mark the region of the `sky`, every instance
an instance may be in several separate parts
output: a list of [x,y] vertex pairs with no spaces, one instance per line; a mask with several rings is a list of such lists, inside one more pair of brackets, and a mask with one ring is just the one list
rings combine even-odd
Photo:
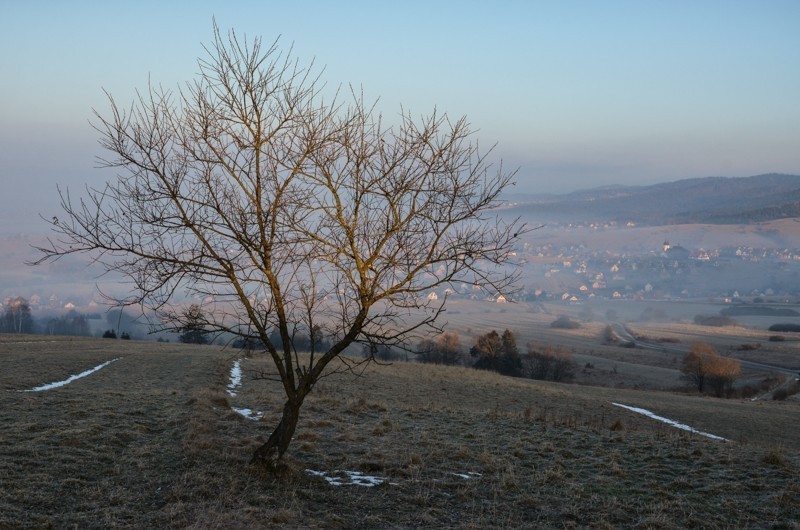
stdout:
[[0,17],[5,22],[0,39],[0,226],[36,226],[39,213],[48,219],[58,213],[58,185],[78,196],[85,185],[95,186],[114,175],[96,168],[96,157],[103,155],[91,124],[93,110],[108,111],[104,89],[125,104],[149,81],[173,88],[195,77],[204,44],[211,41],[213,18],[223,31],[230,29],[290,48],[297,59],[326,68],[321,78],[331,87],[352,85],[363,90],[367,100],[379,99],[378,107],[390,122],[402,108],[422,117],[435,109],[455,117],[467,116],[482,147],[497,144],[493,157],[518,170],[517,192],[562,192],[614,184],[644,184],[707,176],[747,176],[772,172],[800,174],[800,1],[736,1],[466,1],[342,2],[320,1],[75,1],[1,0]]

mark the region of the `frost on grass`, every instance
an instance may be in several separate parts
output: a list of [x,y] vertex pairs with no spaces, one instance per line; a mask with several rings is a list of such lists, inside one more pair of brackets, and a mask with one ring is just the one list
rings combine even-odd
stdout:
[[122,358],[115,358],[83,372],[73,375],[62,381],[55,382],[25,390],[21,390],[21,392],[37,392],[49,390],[64,386],[76,380],[87,376],[107,366],[113,362]]
[[233,411],[245,417],[245,418],[257,421],[264,417],[262,412],[254,411],[252,409],[244,408],[230,407]]
[[612,402],[612,405],[620,407],[649,417],[656,420],[686,431],[716,440],[727,441],[727,439],[716,435],[697,430],[690,426],[676,422],[676,421],[656,415],[650,411],[645,409],[624,405]]
[[325,471],[317,471],[310,469],[306,469],[306,472],[313,476],[321,477],[333,486],[341,486],[352,485],[366,487],[373,487],[384,483],[385,479],[380,477],[367,475],[357,471],[351,471],[335,470],[330,477]]
[[230,382],[227,387],[227,391],[230,396],[234,397],[237,395],[236,392],[241,385],[242,373],[240,360],[236,360],[233,365],[230,371]]

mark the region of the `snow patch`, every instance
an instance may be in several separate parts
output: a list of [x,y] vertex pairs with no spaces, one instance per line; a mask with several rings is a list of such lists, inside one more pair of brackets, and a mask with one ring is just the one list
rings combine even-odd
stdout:
[[[331,477],[325,471],[317,471],[310,469],[306,469],[306,472],[313,476],[321,477],[333,486],[343,486],[352,485],[366,487],[374,487],[384,483],[385,479],[381,477],[368,475],[355,471],[335,470]],[[394,485],[393,483],[388,483]]]
[[115,358],[83,372],[69,377],[65,380],[51,383],[25,390],[21,390],[20,392],[36,392],[49,390],[64,386],[76,380],[87,376],[122,358]]
[[263,413],[246,408],[241,408],[231,407],[232,410],[248,419],[250,419],[255,421],[259,420],[263,417]]
[[242,373],[240,360],[236,360],[233,365],[230,371],[230,382],[227,387],[227,391],[230,396],[234,397],[237,395],[236,392],[241,385]]
[[612,402],[612,405],[620,407],[638,413],[680,429],[716,440],[727,441],[727,439],[716,435],[697,430],[690,426],[676,422],[676,421],[656,415],[650,411],[645,409],[624,405]]
[[467,480],[479,477],[483,476],[481,475],[483,474],[477,472],[457,473],[453,472],[451,474],[457,477]]

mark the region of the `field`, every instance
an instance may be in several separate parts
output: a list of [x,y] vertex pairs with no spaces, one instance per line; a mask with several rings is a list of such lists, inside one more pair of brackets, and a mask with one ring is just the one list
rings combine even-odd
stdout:
[[[252,379],[264,359],[241,357],[236,351],[210,347],[94,339],[5,336],[0,339],[0,417],[0,527],[303,527],[348,528],[427,527],[445,528],[620,527],[799,527],[800,405],[796,402],[758,402],[704,398],[666,392],[534,382],[469,369],[402,363],[371,366],[362,377],[343,375],[323,379],[306,403],[295,440],[283,464],[269,470],[247,464],[252,452],[276,424],[282,403],[277,385]],[[640,408],[730,440],[718,441],[684,431],[616,406],[612,402]],[[37,392],[21,392],[77,374],[113,359],[112,364],[63,386]],[[241,383],[230,389],[232,366],[238,359],[243,372]],[[236,412],[235,408],[261,414],[259,421]],[[374,486],[353,485],[354,479]]]
[[[709,342],[721,354],[744,360],[778,366],[800,372],[800,338],[787,333],[783,342],[770,341],[774,334],[766,329],[777,321],[775,317],[736,317],[737,326],[711,327],[692,324],[695,315],[716,315],[726,304],[703,302],[641,302],[598,300],[577,305],[551,302],[506,304],[455,300],[449,302],[445,318],[448,322],[447,329],[459,333],[463,347],[468,348],[477,336],[493,329],[499,330],[510,329],[516,334],[518,347],[525,353],[528,344],[538,347],[557,345],[570,351],[579,368],[574,381],[581,384],[656,390],[678,390],[686,388],[686,382],[681,379],[680,366],[683,354],[669,351],[624,348],[606,343],[605,332],[611,313],[614,320],[623,322],[636,336],[686,351],[696,342]],[[758,386],[770,373],[745,368],[739,386]],[[579,329],[553,329],[550,324],[563,314],[580,323]],[[654,320],[642,320],[640,316],[649,314],[661,315]],[[799,317],[781,317],[788,322],[800,323]]]

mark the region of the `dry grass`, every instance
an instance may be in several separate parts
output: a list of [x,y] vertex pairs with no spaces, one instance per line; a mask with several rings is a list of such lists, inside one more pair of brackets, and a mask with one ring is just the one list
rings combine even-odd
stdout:
[[[0,527],[310,527],[345,528],[430,527],[444,528],[597,527],[791,527],[800,525],[796,473],[800,464],[797,425],[797,403],[742,403],[658,393],[551,384],[511,379],[473,370],[399,363],[371,367],[363,378],[335,377],[322,380],[307,402],[295,440],[286,461],[270,470],[247,465],[251,453],[278,419],[282,403],[279,387],[250,378],[262,359],[245,359],[242,390],[233,398],[224,391],[233,354],[212,348],[115,341],[87,340],[24,345],[1,341],[0,415],[4,429],[0,441]],[[743,442],[719,443],[676,430],[608,404],[611,399],[646,409]],[[60,389],[36,394],[14,392],[73,374],[120,355],[121,361]],[[341,477],[346,470],[386,478],[379,487],[332,486],[306,469]],[[263,421],[253,421],[231,411],[229,405],[263,411]],[[778,424],[769,443],[758,440],[757,432]]]

